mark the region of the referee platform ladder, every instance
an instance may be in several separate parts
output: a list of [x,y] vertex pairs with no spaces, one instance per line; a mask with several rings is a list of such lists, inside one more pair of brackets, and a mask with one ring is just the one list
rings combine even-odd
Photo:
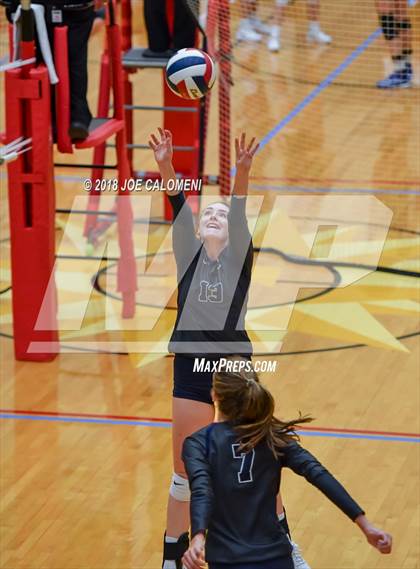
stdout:
[[[50,76],[45,64],[37,65],[35,57],[35,32],[33,11],[29,0],[22,0],[20,59],[0,67],[5,73],[5,104],[6,132],[0,138],[5,146],[0,153],[0,162],[7,162],[10,223],[13,323],[15,355],[18,360],[47,361],[55,358],[60,349],[57,318],[57,297],[54,279],[55,253],[55,187],[51,119]],[[56,67],[58,68],[61,91],[56,98],[57,110],[57,149],[62,152],[73,152],[73,148],[97,148],[110,136],[116,134],[119,148],[118,173],[121,181],[131,175],[126,147],[120,33],[113,19],[113,5],[109,4],[110,15],[107,30],[110,58],[113,62],[114,117],[93,122],[90,134],[86,140],[73,145],[68,137],[69,102],[66,28],[57,29]],[[129,195],[118,199],[115,215],[118,221],[118,235],[121,254],[118,269],[118,287],[123,299],[123,317],[133,317],[135,311],[136,271],[132,233],[132,216]]]
[[[98,236],[104,233],[116,218],[120,253],[117,275],[117,288],[122,296],[122,318],[131,318],[135,315],[136,275],[136,266],[133,237],[133,215],[129,193],[122,196],[125,181],[131,177],[131,170],[127,148],[126,127],[124,105],[124,73],[121,62],[122,53],[120,28],[116,22],[114,0],[107,2],[106,48],[103,54],[100,93],[98,108],[98,117],[91,121],[88,138],[73,144],[68,135],[70,123],[70,98],[66,27],[56,27],[55,32],[55,62],[59,80],[56,99],[57,113],[57,149],[63,153],[73,153],[73,148],[80,149],[93,148],[92,189],[89,195],[84,234],[89,244],[94,245]],[[100,191],[95,182],[103,177],[106,141],[115,134],[115,141],[119,190],[114,210],[98,219],[100,196]],[[108,117],[111,93],[113,98],[113,116]]]

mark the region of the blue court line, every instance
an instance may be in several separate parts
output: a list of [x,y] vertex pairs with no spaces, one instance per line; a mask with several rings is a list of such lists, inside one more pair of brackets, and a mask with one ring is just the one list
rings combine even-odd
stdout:
[[[324,90],[356,60],[369,46],[369,45],[379,37],[382,29],[378,28],[367,38],[351,53],[346,57],[344,61],[323,80],[274,127],[260,142],[259,152],[286,126],[303,110]],[[235,168],[232,168],[230,173],[232,177],[235,172]]]
[[375,194],[398,195],[420,195],[420,190],[405,189],[398,190],[379,188],[336,188],[314,187],[295,186],[285,185],[274,185],[250,184],[249,188],[254,190],[273,191],[294,192],[299,191],[307,193],[316,193],[320,192],[329,193],[348,194],[346,193],[355,194]]
[[[171,428],[172,424],[167,422],[134,420],[80,417],[53,416],[55,417],[28,415],[17,415],[9,413],[0,413],[0,419],[30,420],[37,421],[62,422],[67,423],[96,424],[136,426],[159,428]],[[339,433],[320,431],[309,431],[303,430],[298,432],[302,437],[309,436],[335,438],[361,439],[404,442],[420,443],[420,437],[411,437],[391,435],[362,434],[360,433]]]
[[361,434],[359,433],[339,433],[320,431],[308,431],[297,431],[300,436],[311,436],[320,437],[339,438],[358,439],[379,440],[386,441],[407,442],[420,443],[420,437],[410,437],[390,435]]
[[73,417],[57,416],[53,417],[30,415],[17,415],[0,413],[0,419],[6,419],[42,421],[76,423],[82,423],[86,424],[91,423],[98,424],[117,425],[134,426],[153,427],[170,428],[172,427],[171,423],[164,422],[136,420],[120,419],[93,418],[85,417]]

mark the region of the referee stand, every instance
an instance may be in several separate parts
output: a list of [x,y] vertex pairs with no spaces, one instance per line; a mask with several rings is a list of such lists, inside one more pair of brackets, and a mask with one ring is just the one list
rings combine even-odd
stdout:
[[[50,361],[54,359],[59,351],[59,341],[57,315],[57,296],[54,277],[55,251],[55,194],[50,89],[50,72],[44,64],[36,64],[34,14],[29,0],[23,0],[21,5],[20,32],[20,60],[4,65],[5,83],[6,131],[2,141],[6,146],[1,153],[2,161],[7,161],[10,224],[13,322],[15,358],[19,360]],[[120,38],[119,29],[115,22],[113,0],[109,4],[109,16],[107,30],[110,62],[113,70],[111,81],[114,99],[114,116],[110,118],[93,120],[88,138],[76,144],[75,148],[95,148],[102,144],[111,136],[116,135],[119,188],[131,176],[126,147]],[[132,318],[135,314],[136,272],[133,238],[133,217],[129,196],[118,195],[116,208],[120,257],[118,264],[117,287],[123,298],[122,318]],[[56,28],[56,62],[60,88],[57,93],[57,147],[60,152],[73,152],[73,147],[68,136],[69,111],[68,66],[66,54],[66,27]]]
[[[55,210],[55,194],[53,160],[53,145],[51,133],[50,80],[46,65],[35,65],[34,19],[29,0],[22,0],[20,55],[22,62],[21,67],[5,69],[6,132],[4,137],[7,145],[18,139],[30,139],[32,147],[8,163],[8,189],[11,242],[12,301],[15,357],[19,360],[49,361],[55,358],[59,344],[58,337],[56,293],[54,282],[55,240],[54,224]],[[30,351],[31,342],[47,343],[48,350],[35,353]],[[39,320],[41,308],[43,316]]]

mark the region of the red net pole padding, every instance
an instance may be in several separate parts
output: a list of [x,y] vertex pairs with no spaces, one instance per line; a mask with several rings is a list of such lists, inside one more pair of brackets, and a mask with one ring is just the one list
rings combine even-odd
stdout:
[[[122,293],[123,303],[122,318],[132,318],[135,314],[135,301],[137,285],[136,263],[133,238],[133,214],[131,204],[130,195],[121,195],[121,189],[131,174],[127,151],[126,131],[124,126],[116,135],[116,146],[120,194],[117,198],[117,218],[120,255],[117,272],[117,283],[118,291]],[[114,100],[114,117],[124,121],[125,116],[124,109],[124,76],[121,59],[121,40],[119,27],[115,23],[107,28],[109,52],[111,62]]]
[[[10,213],[13,317],[15,355],[18,360],[47,361],[54,359],[59,348],[56,313],[56,294],[54,282],[55,240],[54,224],[55,206],[50,110],[50,90],[48,73],[45,66],[34,69],[17,69],[6,72],[5,82],[6,102],[6,133],[7,143],[21,136],[32,138],[32,149],[8,164],[9,209]],[[42,342],[43,348],[37,350],[31,342]],[[38,318],[42,309],[42,318]]]
[[231,151],[231,111],[230,98],[231,76],[231,66],[230,59],[231,49],[230,26],[230,11],[229,0],[218,0],[219,4],[218,9],[219,53],[220,78],[219,79],[219,167],[220,194],[224,195],[230,195],[230,173]]
[[54,58],[56,70],[59,80],[56,86],[56,120],[60,122],[57,126],[57,149],[63,153],[73,153],[73,145],[68,133],[70,125],[70,85],[68,65],[68,45],[67,38],[68,28],[65,26],[55,27],[54,34]]
[[[171,107],[195,107],[197,112],[182,113],[170,112],[164,112],[164,129],[168,129],[173,133],[174,146],[182,146],[188,148],[188,150],[175,150],[173,158],[173,163],[175,171],[185,177],[193,179],[197,179],[199,172],[200,116],[199,109],[200,105],[199,101],[188,100],[182,99],[173,93],[166,84],[165,75],[163,71],[164,106]],[[199,205],[197,191],[190,191],[188,195],[193,212],[197,214]],[[166,220],[172,219],[172,212],[169,202],[165,194],[164,201],[164,215]]]
[[[197,179],[199,174],[200,156],[199,152],[200,146],[200,115],[199,111],[200,105],[200,101],[186,100],[181,98],[174,94],[169,88],[166,83],[165,76],[165,70],[163,73],[164,106],[173,107],[196,107],[197,112],[189,113],[164,112],[164,129],[168,129],[173,133],[174,145],[189,148],[189,150],[178,150],[174,152],[173,163],[175,171],[185,177],[193,179]],[[175,7],[174,0],[167,0],[166,6],[168,25],[171,35],[173,35],[175,14]],[[188,193],[191,207],[194,213],[198,213],[199,207],[199,192],[193,191]],[[168,199],[165,194],[164,199],[164,217],[166,221],[172,219],[172,211]]]

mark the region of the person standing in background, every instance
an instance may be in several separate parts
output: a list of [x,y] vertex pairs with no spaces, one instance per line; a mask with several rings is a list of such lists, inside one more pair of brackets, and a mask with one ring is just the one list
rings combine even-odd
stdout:
[[[285,8],[290,0],[275,0],[274,22],[270,24],[262,21],[256,16],[257,4],[257,0],[242,0],[241,4],[242,12],[245,16],[240,21],[236,36],[237,41],[260,42],[265,34],[267,37],[267,46],[270,51],[275,52],[279,51],[281,44],[281,31],[284,18]],[[307,7],[308,29],[306,38],[308,42],[312,42],[320,44],[331,44],[332,38],[321,29],[319,21],[320,17],[320,0],[307,0]]]
[[407,0],[376,0],[376,7],[380,24],[384,38],[389,48],[394,68],[391,74],[384,79],[377,82],[377,87],[382,89],[397,88],[405,88],[411,86],[413,71],[411,62],[412,52],[412,38],[411,23],[409,15],[409,5],[414,5],[416,2],[407,2]]
[[[90,124],[92,117],[87,100],[88,80],[88,41],[90,36],[95,15],[95,0],[37,0],[36,4],[43,4],[45,11],[45,19],[49,42],[54,56],[54,30],[56,26],[67,26],[69,85],[70,83],[70,120],[69,135],[72,141],[84,140],[88,137]],[[13,22],[13,17],[20,4],[19,0],[2,0],[1,4],[6,7],[6,14],[9,20]],[[52,118],[54,131],[56,121],[53,88],[52,93]],[[37,42],[37,60],[42,59],[38,40]],[[96,2],[96,8],[100,7],[101,2]]]
[[196,24],[191,12],[182,0],[174,0],[174,27],[173,34],[170,33],[167,14],[167,4],[166,0],[144,0],[144,15],[148,39],[148,48],[142,54],[147,57],[171,57],[175,51],[183,48],[194,47],[196,40]]

